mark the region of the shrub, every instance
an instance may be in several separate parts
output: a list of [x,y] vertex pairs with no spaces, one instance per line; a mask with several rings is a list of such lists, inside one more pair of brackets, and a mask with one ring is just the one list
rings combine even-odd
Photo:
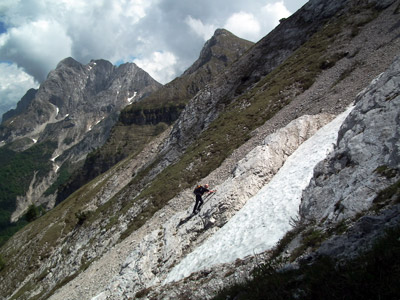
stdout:
[[31,205],[30,205],[26,214],[26,220],[29,222],[31,222],[38,218],[40,213],[38,207],[37,207],[33,204]]
[[78,220],[78,225],[83,225],[84,222],[91,216],[91,212],[87,211],[80,211],[76,213],[75,212],[75,216]]
[[298,269],[276,270],[271,262],[267,262],[260,267],[255,268],[255,278],[243,284],[237,284],[221,291],[214,299],[250,299],[254,300],[283,299],[398,299],[400,292],[398,281],[400,277],[400,241],[398,237],[400,233],[400,227],[386,231],[386,235],[375,243],[372,249],[363,253],[357,258],[340,264],[335,260],[326,256],[316,258],[313,264],[301,264]]
[[0,256],[0,271],[2,271],[5,267],[6,264],[5,263],[1,255]]

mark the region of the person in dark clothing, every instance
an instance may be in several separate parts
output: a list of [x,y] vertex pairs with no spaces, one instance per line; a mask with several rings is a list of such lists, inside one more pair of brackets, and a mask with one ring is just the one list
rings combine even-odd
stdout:
[[203,186],[198,186],[194,191],[195,196],[196,194],[196,202],[193,210],[193,214],[195,214],[199,212],[201,207],[203,203],[202,195],[207,192],[208,193],[213,193],[216,191],[208,190],[209,186],[210,185],[206,184]]

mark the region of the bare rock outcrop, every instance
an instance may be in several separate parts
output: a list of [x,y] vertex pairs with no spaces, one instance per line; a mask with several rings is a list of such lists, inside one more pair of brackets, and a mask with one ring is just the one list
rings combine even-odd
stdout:
[[337,149],[325,160],[316,167],[314,177],[304,193],[300,210],[301,216],[305,219],[312,219],[329,223],[334,223],[354,217],[358,213],[370,208],[378,193],[398,180],[400,167],[399,127],[400,123],[400,59],[397,59],[386,72],[373,81],[369,87],[359,94],[356,106],[344,124],[339,133]]

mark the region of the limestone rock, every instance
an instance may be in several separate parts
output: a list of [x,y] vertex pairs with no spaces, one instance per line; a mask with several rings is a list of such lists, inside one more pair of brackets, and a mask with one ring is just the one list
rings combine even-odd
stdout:
[[338,140],[338,145],[334,152],[325,160],[317,165],[314,171],[314,177],[309,186],[304,192],[300,212],[303,218],[335,223],[341,220],[352,218],[358,213],[369,208],[378,193],[398,179],[400,166],[399,124],[400,116],[400,59],[397,59],[386,72],[373,81],[369,87],[359,94],[356,106],[344,123],[339,133]]

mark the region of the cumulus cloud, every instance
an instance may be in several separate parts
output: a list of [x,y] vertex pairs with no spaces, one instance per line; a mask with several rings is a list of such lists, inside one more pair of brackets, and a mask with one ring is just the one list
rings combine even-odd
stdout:
[[235,13],[228,19],[224,27],[228,30],[232,32],[236,35],[245,39],[252,40],[254,41],[260,37],[261,25],[253,14],[241,11],[242,12]]
[[38,88],[38,83],[34,81],[32,77],[22,70],[18,68],[16,64],[0,63],[0,121],[3,114],[9,110],[15,107],[16,103],[16,99],[19,101],[29,88]]
[[211,38],[214,32],[217,28],[215,25],[211,24],[204,24],[201,20],[193,18],[193,17],[189,15],[185,20],[185,22],[195,33],[201,37],[206,41]]
[[39,81],[44,80],[51,69],[62,59],[71,55],[71,47],[72,41],[66,34],[63,27],[58,23],[54,21],[38,20],[9,30],[2,38],[2,45],[0,52],[2,59],[15,62],[18,66],[22,66],[26,71]]
[[161,83],[166,83],[182,73],[197,59],[205,41],[211,37],[216,28],[226,28],[236,35],[256,42],[277,25],[280,18],[286,17],[307,0],[251,0],[247,1],[233,0],[111,0],[88,1],[84,0],[32,0],[26,1],[2,0],[0,4],[0,62],[5,61],[11,62],[30,75],[38,82],[42,82],[59,61],[70,56],[84,64],[88,63],[91,59],[106,59],[114,63],[134,61]]
[[272,26],[275,26],[279,24],[279,20],[283,18],[285,18],[291,15],[291,13],[286,7],[283,1],[279,1],[279,2],[272,3],[268,3],[263,7],[262,8],[262,13],[267,16],[269,21]]
[[173,53],[168,52],[164,53],[165,52],[153,52],[150,57],[139,59],[135,59],[134,62],[141,68],[145,70],[155,79],[160,82],[167,82],[169,78],[175,75],[175,67],[177,60]]

